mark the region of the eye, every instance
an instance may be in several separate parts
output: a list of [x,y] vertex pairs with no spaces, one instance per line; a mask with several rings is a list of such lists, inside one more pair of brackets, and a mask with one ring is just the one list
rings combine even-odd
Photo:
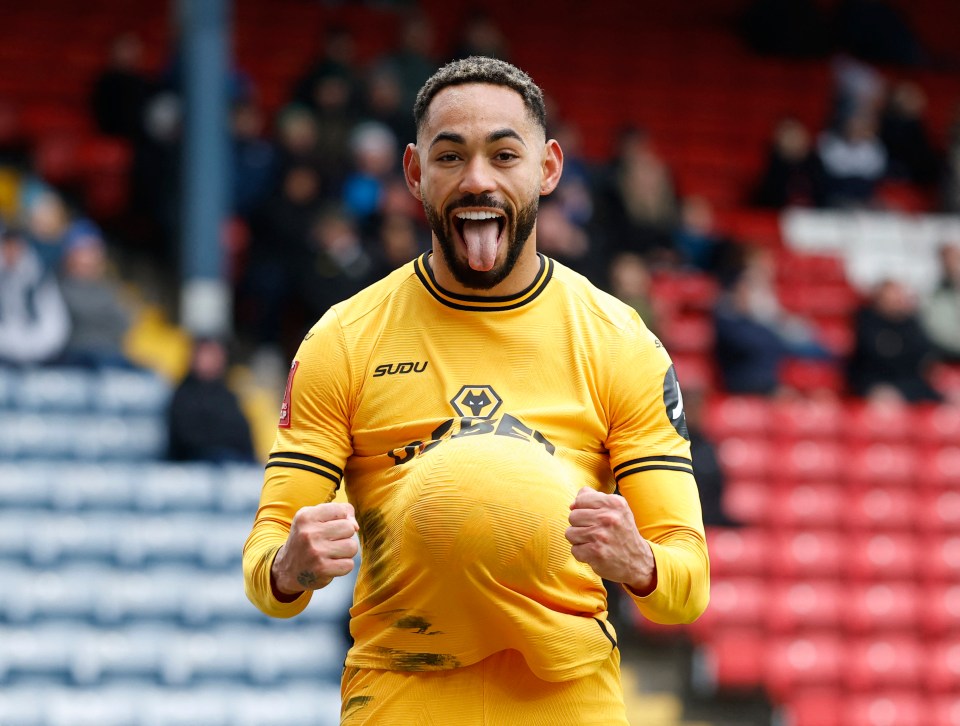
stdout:
[[443,152],[437,156],[437,161],[442,162],[454,162],[459,160],[459,156],[453,152]]
[[500,151],[494,157],[496,161],[503,162],[509,162],[519,158],[519,155],[514,152],[510,151]]

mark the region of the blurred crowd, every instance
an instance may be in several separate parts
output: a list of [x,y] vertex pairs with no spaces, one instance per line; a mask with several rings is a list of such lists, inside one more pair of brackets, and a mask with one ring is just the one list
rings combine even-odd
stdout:
[[[236,338],[247,353],[288,360],[306,328],[330,306],[429,248],[431,238],[419,205],[406,190],[400,163],[403,147],[415,137],[411,110],[415,93],[434,70],[450,59],[479,54],[511,59],[509,43],[501,28],[481,10],[468,15],[452,47],[440,50],[429,17],[410,9],[399,16],[395,46],[369,61],[360,62],[354,32],[346,26],[327,26],[314,59],[289,87],[285,104],[267,113],[257,86],[241,67],[229,69],[231,222],[225,243],[234,291]],[[106,235],[85,213],[74,191],[50,185],[34,171],[29,147],[0,133],[0,363],[126,366],[122,342],[131,322],[116,262],[137,257],[176,280],[183,125],[182,64],[175,52],[159,74],[144,71],[142,40],[128,32],[116,38],[89,97],[90,112],[99,134],[126,140],[134,151],[127,209]],[[719,383],[727,392],[771,394],[779,389],[778,368],[787,356],[829,361],[833,355],[807,320],[786,312],[778,298],[774,255],[724,232],[708,198],[681,195],[655,137],[638,125],[622,127],[611,158],[597,162],[580,154],[578,125],[553,103],[550,132],[565,148],[565,175],[556,193],[540,202],[538,248],[635,306],[654,331],[667,324],[650,293],[651,275],[680,271],[710,276],[721,289],[712,312]],[[923,63],[923,47],[900,26],[885,25],[889,39],[856,37],[857,22],[849,21],[845,50],[832,61],[831,113],[819,129],[785,117],[772,130],[765,164],[743,204],[761,208],[882,209],[878,188],[891,179],[911,186],[933,201],[931,211],[960,212],[960,115],[948,139],[936,139],[929,126],[924,89],[912,80],[889,81],[872,63]],[[960,240],[943,240],[943,283],[931,298],[922,300],[891,279],[869,294],[855,320],[855,349],[847,362],[851,393],[864,396],[881,389],[914,401],[939,398],[926,375],[932,360],[960,361]],[[756,2],[744,20],[744,34],[757,52],[802,56],[824,52],[815,34],[783,33],[817,21],[804,15],[787,24],[776,13],[808,3]],[[876,1],[843,3],[850,12],[889,7]],[[2,184],[10,168],[18,175],[15,196]]]

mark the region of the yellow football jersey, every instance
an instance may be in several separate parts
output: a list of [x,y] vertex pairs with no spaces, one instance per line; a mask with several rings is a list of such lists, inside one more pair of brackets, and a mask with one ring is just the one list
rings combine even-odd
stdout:
[[358,516],[362,553],[350,623],[355,642],[345,661],[352,667],[397,670],[445,669],[471,664],[505,648],[519,651],[537,676],[554,682],[586,675],[607,659],[616,642],[601,580],[590,567],[575,560],[564,534],[571,504],[582,485],[611,494],[616,486],[632,507],[641,534],[652,543],[657,566],[657,587],[649,596],[633,597],[644,616],[659,622],[686,622],[705,608],[708,588],[708,560],[679,387],[668,355],[632,309],[592,286],[585,278],[543,256],[536,281],[518,295],[495,298],[452,294],[438,286],[425,254],[350,299],[332,307],[308,333],[292,365],[275,444],[268,460],[260,510],[243,552],[248,597],[266,613],[283,618],[297,614],[309,603],[310,591],[288,604],[276,600],[270,588],[269,569],[299,507],[330,501],[342,481]]

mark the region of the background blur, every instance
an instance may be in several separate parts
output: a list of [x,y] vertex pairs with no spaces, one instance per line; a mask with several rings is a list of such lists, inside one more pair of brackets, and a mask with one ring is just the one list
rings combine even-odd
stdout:
[[0,726],[82,724],[336,724],[350,579],[335,582],[293,622],[268,621],[243,596],[239,552],[253,518],[288,364],[304,332],[325,309],[430,247],[422,212],[403,186],[399,155],[413,137],[412,96],[439,64],[476,53],[504,58],[528,71],[548,95],[550,131],[566,151],[564,182],[540,207],[538,246],[635,307],[673,355],[683,387],[714,570],[711,607],[697,624],[683,628],[654,627],[613,599],[632,723],[639,725],[934,726],[960,724],[960,50],[960,5],[953,0],[694,0],[683,3],[220,0],[149,3],[36,1],[0,7]]

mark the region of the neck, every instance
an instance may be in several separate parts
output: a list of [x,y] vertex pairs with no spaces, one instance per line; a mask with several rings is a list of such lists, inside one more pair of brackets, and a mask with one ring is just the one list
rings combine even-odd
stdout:
[[456,294],[483,297],[508,297],[520,293],[532,284],[540,271],[540,259],[536,251],[535,235],[532,235],[513,268],[504,280],[489,289],[477,289],[464,286],[456,279],[448,266],[442,250],[436,240],[433,241],[432,253],[428,259],[428,263],[438,284],[449,292]]

